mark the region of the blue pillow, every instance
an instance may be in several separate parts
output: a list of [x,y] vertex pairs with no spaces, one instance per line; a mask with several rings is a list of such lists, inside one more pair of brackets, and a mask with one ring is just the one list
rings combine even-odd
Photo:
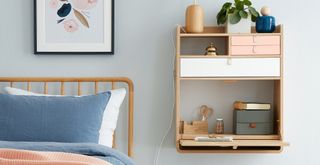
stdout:
[[106,106],[110,98],[111,94],[110,91],[96,95],[77,97],[70,96],[62,97],[50,97],[28,96],[23,96],[0,94],[0,140],[7,141],[22,141],[45,142],[59,142],[82,143],[98,143],[99,139],[99,131],[101,126],[103,114]]

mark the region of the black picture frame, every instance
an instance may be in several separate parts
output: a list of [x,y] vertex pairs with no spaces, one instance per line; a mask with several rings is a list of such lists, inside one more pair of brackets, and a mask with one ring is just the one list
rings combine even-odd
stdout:
[[38,35],[37,30],[37,22],[38,24],[37,17],[37,0],[34,0],[34,54],[37,55],[114,55],[115,45],[115,0],[110,0],[111,2],[111,15],[112,13],[111,20],[111,49],[112,50],[103,52],[93,51],[87,51],[83,52],[79,51],[80,52],[59,51],[55,52],[56,51],[38,51],[38,43],[37,39]]

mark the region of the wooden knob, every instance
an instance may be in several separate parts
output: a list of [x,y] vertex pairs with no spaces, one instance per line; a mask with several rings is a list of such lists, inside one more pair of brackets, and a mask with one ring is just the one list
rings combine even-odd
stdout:
[[262,6],[261,13],[263,16],[269,16],[271,13],[271,11],[269,7],[265,6],[263,8]]
[[251,128],[256,128],[256,123],[250,123],[249,126]]

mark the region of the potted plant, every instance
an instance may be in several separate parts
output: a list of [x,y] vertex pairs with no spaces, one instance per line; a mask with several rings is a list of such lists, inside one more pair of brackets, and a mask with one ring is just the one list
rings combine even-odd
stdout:
[[234,3],[228,2],[225,3],[220,11],[217,15],[217,21],[218,25],[227,23],[226,24],[226,32],[229,33],[251,33],[251,21],[254,23],[259,16],[259,14],[257,11],[253,6],[252,8],[252,2],[249,0],[234,0]]

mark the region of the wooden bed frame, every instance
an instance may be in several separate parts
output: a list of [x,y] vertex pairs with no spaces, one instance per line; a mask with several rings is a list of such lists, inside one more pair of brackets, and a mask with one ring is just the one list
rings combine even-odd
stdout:
[[[63,95],[65,94],[65,83],[71,82],[72,83],[77,83],[78,89],[77,88],[78,96],[82,94],[81,84],[84,83],[94,83],[94,92],[97,93],[99,92],[99,83],[107,82],[111,83],[112,89],[116,89],[116,84],[119,83],[123,83],[127,84],[128,88],[128,150],[127,152],[128,156],[132,157],[133,155],[133,124],[134,106],[133,101],[134,103],[134,87],[133,83],[129,78],[123,77],[76,77],[72,78],[62,77],[56,77],[52,78],[46,77],[0,77],[0,82],[5,82],[10,83],[10,86],[13,87],[15,82],[16,83],[26,83],[27,85],[27,89],[25,90],[31,91],[31,83],[43,83],[43,92],[44,94],[48,94],[48,83],[52,82],[59,83],[60,83],[60,94]],[[113,147],[114,149],[115,147],[115,136],[114,134]]]

